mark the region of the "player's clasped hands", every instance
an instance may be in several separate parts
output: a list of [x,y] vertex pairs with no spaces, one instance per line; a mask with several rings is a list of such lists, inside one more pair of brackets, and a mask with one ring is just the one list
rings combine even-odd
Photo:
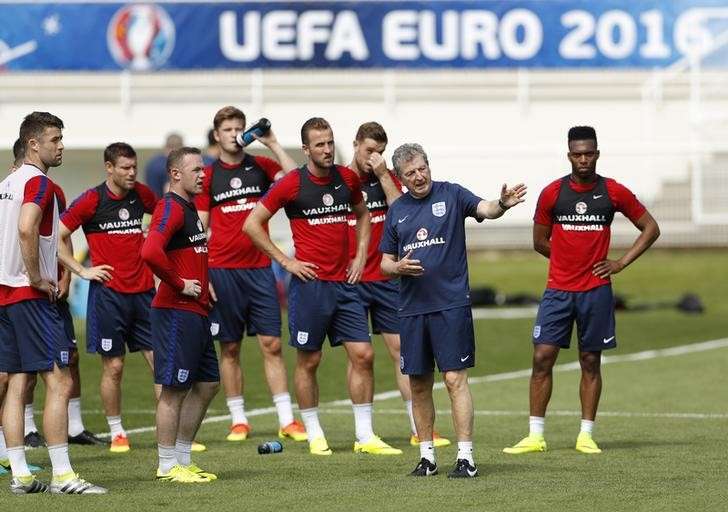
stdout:
[[84,268],[79,274],[83,279],[91,281],[105,282],[110,281],[112,277],[111,272],[115,269],[111,266],[106,264],[88,268]]
[[44,279],[39,280],[41,281],[35,282],[31,282],[30,285],[37,290],[48,295],[49,302],[53,303],[56,301],[58,294],[58,289],[55,283]]
[[398,275],[411,276],[420,276],[424,274],[424,269],[421,265],[420,260],[414,259],[409,259],[413,252],[411,249],[406,255],[397,262],[396,270]]
[[282,265],[284,269],[301,280],[305,282],[314,280],[318,278],[318,276],[315,271],[319,267],[313,263],[301,261],[295,259],[289,259],[283,262]]
[[520,183],[509,189],[505,183],[502,185],[500,201],[507,207],[510,208],[525,201],[524,197],[527,191],[527,185]]
[[184,295],[189,296],[196,298],[200,297],[201,291],[201,284],[199,280],[193,279],[192,280],[186,279],[182,279],[184,283],[184,287],[181,293]]

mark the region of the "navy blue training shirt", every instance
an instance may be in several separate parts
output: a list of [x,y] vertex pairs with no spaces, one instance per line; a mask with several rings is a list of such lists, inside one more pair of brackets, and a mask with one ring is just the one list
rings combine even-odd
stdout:
[[466,217],[476,217],[477,205],[482,199],[459,185],[446,182],[433,182],[429,196],[418,199],[407,193],[394,202],[387,213],[384,233],[379,247],[381,252],[395,255],[400,259],[412,250],[410,258],[420,260],[425,273],[418,277],[401,276],[399,316],[410,316],[446,310],[469,305],[470,295],[466,254],[464,221]]

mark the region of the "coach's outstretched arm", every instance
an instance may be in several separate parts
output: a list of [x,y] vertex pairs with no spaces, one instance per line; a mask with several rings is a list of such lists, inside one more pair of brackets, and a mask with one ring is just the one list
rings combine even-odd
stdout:
[[649,212],[645,212],[634,224],[641,232],[638,237],[630,248],[618,261],[606,259],[599,262],[594,265],[592,272],[599,277],[606,278],[621,271],[638,258],[657,240],[660,235],[660,230],[658,224]]
[[272,241],[264,227],[272,217],[271,212],[259,202],[256,207],[248,217],[243,227],[243,231],[247,234],[255,245],[272,259],[278,262],[283,268],[303,281],[308,281],[316,279],[318,277],[315,271],[319,267],[313,263],[300,261],[294,258],[290,258],[283,253]]
[[525,201],[524,197],[528,188],[522,182],[512,188],[508,188],[506,184],[502,185],[500,197],[498,200],[490,200],[492,201],[482,200],[477,207],[477,217],[480,219],[495,219],[500,217],[509,209],[516,205]]

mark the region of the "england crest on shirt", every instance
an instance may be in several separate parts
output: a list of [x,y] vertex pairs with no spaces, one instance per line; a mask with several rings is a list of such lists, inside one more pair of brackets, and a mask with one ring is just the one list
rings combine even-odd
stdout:
[[435,203],[434,202],[431,206],[433,215],[437,217],[441,217],[445,215],[446,213],[446,203],[443,201]]
[[533,331],[533,337],[534,339],[538,339],[541,333],[541,325],[535,325]]
[[181,383],[183,383],[188,379],[189,375],[189,370],[185,369],[179,369],[178,372],[177,376],[177,380]]
[[101,341],[101,346],[104,351],[110,351],[112,347],[112,339],[110,338],[102,338]]

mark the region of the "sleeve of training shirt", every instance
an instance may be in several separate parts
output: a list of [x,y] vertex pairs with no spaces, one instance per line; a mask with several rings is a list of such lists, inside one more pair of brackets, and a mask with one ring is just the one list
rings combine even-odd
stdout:
[[29,203],[33,203],[39,206],[41,210],[45,210],[55,196],[55,186],[47,176],[34,176],[26,182],[24,190],[23,204]]
[[135,190],[139,196],[144,206],[144,213],[153,213],[154,210],[159,199],[151,188],[144,184],[137,182],[135,185]]
[[398,254],[398,235],[396,229],[396,220],[397,215],[396,211],[390,208],[386,216],[382,236],[379,247],[380,252],[384,254],[391,254],[397,256]]
[[65,213],[66,208],[66,199],[65,194],[62,189],[59,185],[54,183],[55,187],[55,191],[58,204],[58,208],[59,214]]
[[477,219],[477,208],[482,199],[474,194],[469,190],[459,185],[454,184],[460,209],[464,217],[472,217],[481,221],[484,219]]
[[541,225],[550,226],[552,225],[552,210],[555,205],[558,195],[560,184],[560,180],[553,182],[543,189],[539,197],[534,217],[534,222]]
[[202,191],[198,194],[196,194],[193,201],[196,208],[199,211],[210,212],[210,191],[212,176],[212,165],[204,167],[204,175],[202,187]]
[[622,213],[634,223],[647,211],[644,206],[628,188],[612,179],[608,179],[606,183],[607,185],[607,191],[614,205],[616,210]]
[[99,198],[96,189],[89,189],[82,194],[72,202],[68,209],[61,215],[60,220],[66,227],[69,231],[73,232],[92,218],[96,211],[99,202]]
[[255,159],[257,165],[261,167],[271,181],[275,181],[276,174],[282,170],[281,165],[276,161],[272,159],[268,158],[264,156],[256,156]]
[[260,201],[267,210],[272,214],[276,212],[287,203],[294,200],[298,194],[300,187],[300,178],[299,171],[294,171],[288,173],[282,178],[274,183],[264,197]]
[[175,270],[166,252],[166,246],[175,232],[182,228],[184,221],[184,211],[173,199],[166,198],[157,204],[153,214],[148,235],[142,248],[142,258],[159,278],[177,291],[181,291],[184,287],[184,282]]
[[351,195],[351,203],[352,205],[360,203],[363,199],[361,181],[354,171],[346,167],[339,167],[340,174],[346,185],[350,189]]

